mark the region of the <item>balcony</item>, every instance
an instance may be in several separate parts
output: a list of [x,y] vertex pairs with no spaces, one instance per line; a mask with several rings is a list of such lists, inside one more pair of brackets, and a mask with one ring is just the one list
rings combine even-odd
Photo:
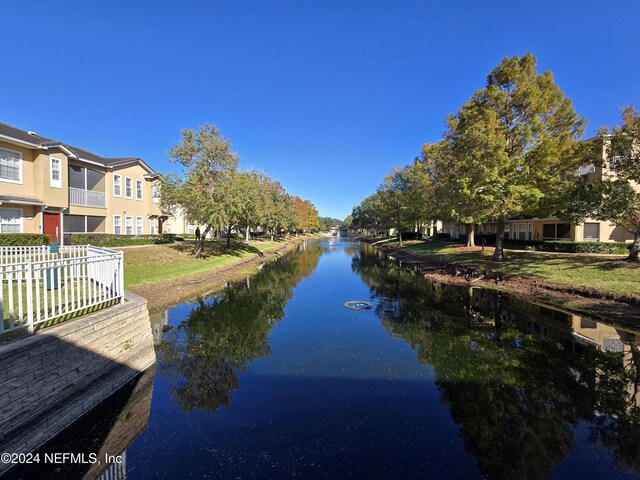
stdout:
[[106,208],[106,197],[105,192],[96,191],[71,187],[69,187],[69,205],[95,207],[102,208]]

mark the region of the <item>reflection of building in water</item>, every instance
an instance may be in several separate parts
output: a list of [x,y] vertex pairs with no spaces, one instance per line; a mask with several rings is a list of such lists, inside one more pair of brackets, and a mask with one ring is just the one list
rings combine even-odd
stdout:
[[[509,296],[476,288],[469,288],[471,308],[481,314],[491,316],[509,324],[526,333],[540,335],[560,343],[566,348],[574,352],[586,345],[595,347],[604,352],[615,353],[622,353],[622,361],[631,378],[637,378],[640,358],[638,351],[640,334],[624,330],[586,317],[557,310]],[[636,384],[629,384],[628,389],[632,405],[640,405],[640,393]]]
[[150,314],[150,321],[152,328],[152,333],[153,337],[154,345],[158,345],[161,343],[162,339],[163,328],[168,325],[168,310],[164,310],[163,312],[152,314]]

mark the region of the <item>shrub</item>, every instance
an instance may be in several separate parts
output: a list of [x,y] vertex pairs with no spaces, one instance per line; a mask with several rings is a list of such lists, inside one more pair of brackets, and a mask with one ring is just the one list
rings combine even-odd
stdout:
[[7,234],[0,234],[0,246],[32,246],[49,245],[50,236],[45,234],[25,233],[9,233]]
[[88,244],[99,246],[110,247],[155,244],[165,244],[174,242],[174,234],[152,235],[133,236],[125,235],[95,234],[71,234],[69,243],[77,245]]
[[451,238],[451,237],[450,233],[442,233],[438,232],[437,236],[438,240],[450,240]]
[[510,240],[505,243],[505,248],[516,249],[521,249],[551,252],[576,253],[595,253],[618,254],[628,254],[629,244],[622,242],[581,242],[559,241],[540,241],[518,240]]

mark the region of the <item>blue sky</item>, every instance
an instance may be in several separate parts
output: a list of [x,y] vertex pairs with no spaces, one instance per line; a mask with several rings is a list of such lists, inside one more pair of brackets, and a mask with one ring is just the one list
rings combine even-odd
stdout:
[[2,3],[3,34],[1,44],[0,121],[108,156],[140,156],[162,173],[176,168],[167,162],[165,151],[179,139],[179,130],[215,122],[240,155],[242,167],[262,169],[281,181],[291,193],[313,200],[322,215],[344,218],[358,202],[375,189],[387,171],[410,162],[426,142],[441,138],[445,118],[483,85],[487,74],[503,57],[531,52],[538,58],[539,70],[551,69],[560,87],[572,98],[579,114],[589,120],[589,133],[619,120],[619,106],[640,105],[640,1],[385,1],[121,1],[36,2],[24,1]]

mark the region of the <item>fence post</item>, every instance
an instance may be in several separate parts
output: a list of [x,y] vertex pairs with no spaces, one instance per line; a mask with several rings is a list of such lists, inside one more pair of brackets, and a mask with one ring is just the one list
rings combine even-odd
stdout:
[[119,254],[118,264],[119,266],[119,273],[120,291],[121,299],[120,304],[124,304],[125,299],[124,288],[124,251],[120,251]]
[[29,334],[33,334],[34,332],[33,313],[34,315],[33,302],[33,264],[31,260],[26,263],[26,281],[25,288],[26,286],[27,316],[28,330]]

